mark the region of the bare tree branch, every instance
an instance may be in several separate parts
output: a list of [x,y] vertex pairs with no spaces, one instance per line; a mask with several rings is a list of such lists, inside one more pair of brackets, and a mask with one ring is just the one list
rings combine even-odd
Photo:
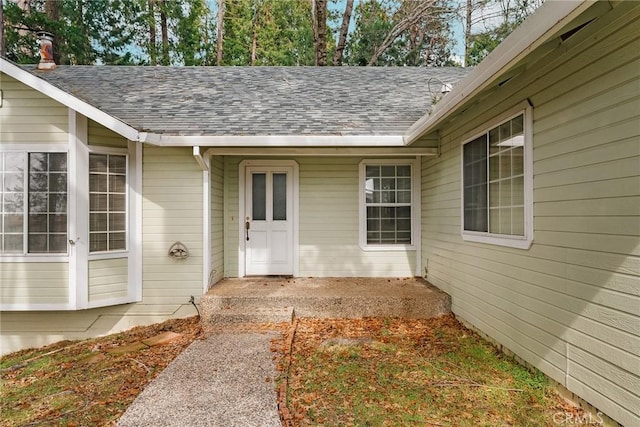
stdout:
[[418,2],[414,2],[409,0],[402,3],[396,15],[397,17],[402,10],[407,15],[398,20],[379,47],[374,52],[367,65],[371,66],[375,64],[380,56],[403,32],[416,23],[433,7],[436,2],[435,0],[431,0]]
[[354,0],[347,0],[346,3],[345,10],[339,36],[338,44],[337,44],[333,59],[333,64],[337,66],[342,65],[342,58],[344,49],[346,44],[346,40],[348,32],[351,15],[352,13]]

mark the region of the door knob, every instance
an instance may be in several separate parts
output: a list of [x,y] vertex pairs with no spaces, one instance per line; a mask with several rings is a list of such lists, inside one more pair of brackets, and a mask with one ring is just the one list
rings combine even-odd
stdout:
[[247,219],[245,223],[246,239],[248,241],[251,239],[249,238],[250,222],[248,216]]

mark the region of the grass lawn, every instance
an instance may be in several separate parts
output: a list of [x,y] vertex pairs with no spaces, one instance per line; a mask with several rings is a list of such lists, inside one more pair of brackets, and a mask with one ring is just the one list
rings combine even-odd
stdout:
[[436,319],[424,320],[374,319],[356,320],[322,320],[300,319],[294,336],[289,367],[284,360],[282,370],[288,373],[286,396],[282,396],[291,415],[288,424],[298,426],[324,425],[329,426],[398,426],[409,425],[434,426],[554,426],[554,414],[580,413],[580,410],[569,405],[556,394],[543,374],[531,372],[496,350],[476,334],[465,328],[450,315]]
[[[280,388],[281,413],[287,426],[401,426],[405,425],[428,426],[536,426],[553,425],[553,415],[558,413],[579,416],[581,412],[558,398],[542,374],[530,372],[497,351],[478,336],[461,325],[451,316],[428,320],[374,319],[330,320],[298,319],[292,335],[293,328],[279,340],[273,342],[273,350],[281,371]],[[180,352],[201,335],[198,318],[193,318],[170,321],[100,338],[76,342],[62,342],[45,347],[17,352],[0,358],[0,426],[79,426],[114,425],[135,398]],[[181,334],[165,344],[149,344],[149,338],[172,333]],[[259,325],[254,330],[269,329],[285,330],[285,325]]]

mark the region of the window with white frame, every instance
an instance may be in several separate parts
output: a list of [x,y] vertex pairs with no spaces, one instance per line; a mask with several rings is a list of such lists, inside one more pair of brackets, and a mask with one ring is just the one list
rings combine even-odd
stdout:
[[127,193],[127,159],[126,155],[101,154],[89,154],[89,181],[90,245],[90,252],[105,252],[126,250],[126,239],[127,229],[126,225],[127,211],[126,197]]
[[413,208],[414,198],[413,192],[414,188],[413,177],[415,162],[410,160],[400,161],[377,161],[373,160],[361,162],[361,212],[363,216],[361,227],[361,244],[369,248],[378,247],[404,247],[412,245],[414,216]]
[[67,154],[52,152],[1,152],[0,157],[0,254],[67,254]]
[[529,228],[531,223],[530,186],[531,167],[526,163],[530,161],[529,149],[531,149],[528,134],[530,115],[526,110],[499,123],[463,145],[463,237],[468,240],[508,245],[518,247],[526,247],[530,244],[532,232]]

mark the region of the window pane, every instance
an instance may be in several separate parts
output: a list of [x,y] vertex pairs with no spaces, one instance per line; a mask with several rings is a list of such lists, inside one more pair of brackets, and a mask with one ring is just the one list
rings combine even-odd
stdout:
[[91,154],[89,158],[89,172],[96,172],[107,173],[107,155]]
[[397,176],[402,177],[410,177],[411,175],[411,166],[407,165],[401,165],[397,166]]
[[45,191],[45,193],[29,193],[29,212],[41,213],[46,213],[48,210],[48,195]]
[[109,213],[109,231],[124,231],[126,227],[126,221],[124,213]]
[[54,233],[66,233],[67,229],[67,214],[59,214],[57,215],[49,215],[49,232]]
[[254,173],[252,176],[252,220],[266,220],[266,174],[262,173]]
[[90,231],[107,231],[107,213],[90,213]]
[[66,194],[49,194],[49,212],[55,213],[58,212],[67,212],[67,198]]
[[54,253],[62,253],[67,252],[67,243],[66,234],[55,234],[49,236],[49,252]]
[[126,198],[124,194],[117,194],[113,195],[109,195],[109,203],[110,211],[115,212],[113,211],[117,211],[124,212],[126,209]]
[[395,177],[396,166],[381,166],[381,176],[384,177]]
[[524,208],[519,208],[517,207],[512,209],[512,229],[511,231],[513,235],[517,235],[522,236],[524,235]]
[[32,172],[46,172],[48,169],[48,164],[47,153],[29,153],[29,170]]
[[117,174],[126,174],[126,156],[117,156],[113,155],[109,157],[109,172]]
[[105,251],[107,250],[107,233],[90,233],[90,252],[94,252]]
[[34,191],[43,192],[48,190],[48,175],[45,173],[33,173],[33,172],[29,174],[29,191]]
[[4,167],[2,167],[2,162],[0,162],[0,170],[7,172],[24,172],[24,162],[25,158],[23,153],[4,153]]
[[28,218],[28,228],[30,233],[46,233],[48,230],[48,214],[40,214],[38,215],[30,214]]
[[23,172],[4,172],[4,182],[2,186],[3,191],[8,192],[21,192],[24,190],[23,177],[24,177]]
[[126,249],[126,241],[125,239],[126,237],[124,232],[120,233],[110,233],[109,236],[109,250],[122,250]]
[[4,247],[2,252],[7,253],[24,253],[23,244],[23,234],[4,234]]
[[4,233],[23,233],[23,214],[3,214],[3,224],[4,230],[3,228]]
[[274,172],[273,177],[273,220],[286,220],[287,201],[286,196],[287,191],[286,186],[286,174],[279,173],[275,174]]
[[24,208],[23,193],[4,193],[3,198],[3,203],[1,207],[5,212],[23,212]]
[[49,176],[49,192],[66,193],[67,191],[67,180],[66,173],[50,173]]
[[523,155],[524,147],[514,147],[511,152],[512,154],[511,161],[512,159],[511,168],[512,174],[515,176],[519,175],[523,175],[524,171],[524,159]]
[[108,196],[105,194],[90,194],[89,201],[90,199],[90,211],[107,211],[107,204]]
[[48,240],[46,234],[35,234],[29,233],[28,238],[28,249],[29,253],[48,253]]
[[126,177],[121,175],[109,175],[109,192],[114,193],[126,193]]
[[89,186],[90,192],[107,192],[108,188],[107,187],[107,175],[91,174],[89,178]]
[[381,176],[380,175],[380,166],[373,166],[367,165],[365,168],[366,174],[366,178],[377,177]]

